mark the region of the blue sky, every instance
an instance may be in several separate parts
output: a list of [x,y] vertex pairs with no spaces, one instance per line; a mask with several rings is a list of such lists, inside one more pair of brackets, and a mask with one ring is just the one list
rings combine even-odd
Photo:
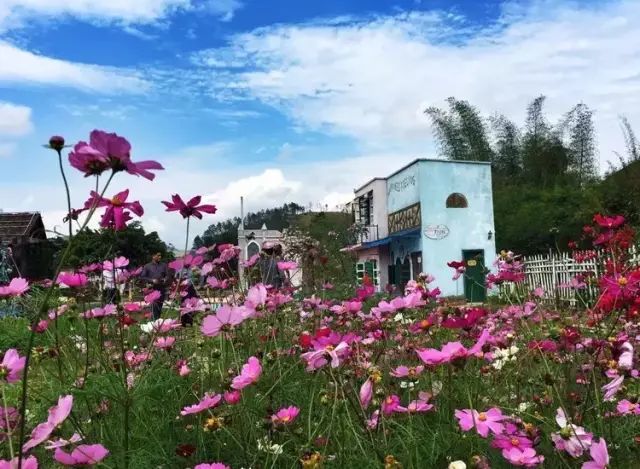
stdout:
[[[188,196],[202,194],[221,209],[209,222],[238,214],[239,196],[244,195],[251,210],[291,201],[334,206],[349,199],[351,190],[372,176],[385,175],[415,157],[436,155],[431,128],[420,111],[451,96],[469,100],[487,114],[499,112],[522,122],[527,101],[540,94],[547,94],[549,119],[555,120],[580,100],[594,108],[602,168],[623,146],[617,118],[621,113],[640,126],[640,27],[634,19],[640,16],[640,1],[477,1],[197,0],[1,0],[0,5],[0,208],[7,210],[41,210],[49,227],[60,226],[65,204],[52,154],[39,147],[52,134],[63,134],[69,142],[85,139],[93,128],[117,132],[132,141],[134,160],[154,158],[168,168],[152,183],[131,177],[118,178],[112,190],[129,187],[146,208],[145,227],[158,230],[164,239],[181,245],[182,222],[164,212],[159,202],[175,192]],[[73,205],[84,202],[90,182],[73,173]],[[207,223],[199,223],[194,231],[203,230]]]

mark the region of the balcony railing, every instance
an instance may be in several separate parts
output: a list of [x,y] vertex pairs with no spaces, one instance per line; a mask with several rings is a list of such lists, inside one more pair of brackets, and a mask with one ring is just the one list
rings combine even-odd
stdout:
[[367,225],[362,227],[361,231],[358,234],[358,239],[360,243],[366,243],[378,240],[379,238],[379,234],[378,225]]

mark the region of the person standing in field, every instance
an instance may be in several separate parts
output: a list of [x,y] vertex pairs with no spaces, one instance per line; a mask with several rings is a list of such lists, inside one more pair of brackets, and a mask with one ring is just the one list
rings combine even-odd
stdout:
[[153,255],[151,262],[145,265],[140,275],[140,279],[149,287],[160,292],[160,297],[152,303],[152,318],[155,320],[161,318],[162,309],[166,296],[166,288],[170,285],[172,277],[171,272],[167,264],[162,261],[162,254],[158,252]]
[[261,276],[261,280],[264,285],[270,285],[274,288],[280,288],[282,285],[282,278],[277,265],[276,244],[266,241],[268,242],[263,243],[261,257],[259,264]]

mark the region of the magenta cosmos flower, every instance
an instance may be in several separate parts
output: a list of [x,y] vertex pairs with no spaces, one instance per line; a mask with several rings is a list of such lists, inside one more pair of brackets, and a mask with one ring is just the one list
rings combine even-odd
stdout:
[[63,465],[72,466],[88,466],[97,464],[105,458],[110,453],[102,444],[94,444],[92,445],[81,445],[77,447],[69,454],[60,448],[56,448],[54,455],[55,460]]
[[25,452],[37,446],[49,438],[55,429],[63,423],[70,414],[73,404],[73,395],[68,395],[59,398],[57,405],[50,408],[47,421],[36,426],[32,432],[31,437],[23,446],[23,451]]
[[[22,463],[22,469],[38,469],[38,462],[35,456],[30,456],[26,458],[23,458]],[[17,469],[19,466],[18,461],[18,457],[14,457],[11,461],[5,460],[0,460],[0,469]]]
[[253,356],[248,359],[247,363],[242,367],[241,374],[235,377],[232,381],[231,387],[236,390],[240,390],[258,381],[259,378],[262,372],[262,368],[260,362],[256,357]]
[[29,288],[29,284],[27,280],[23,278],[18,277],[11,280],[9,284],[0,288],[0,298],[5,297],[13,297],[20,296],[26,292]]
[[70,165],[82,172],[87,176],[98,175],[110,168],[115,172],[122,171],[151,180],[156,177],[150,170],[164,170],[160,163],[152,160],[133,162],[130,157],[131,146],[128,140],[113,133],[108,133],[98,130],[93,130],[90,135],[89,144],[82,141],[75,145],[69,156]]
[[203,399],[199,403],[189,406],[184,407],[180,414],[183,416],[200,413],[205,410],[213,408],[219,405],[221,401],[223,396],[220,394],[212,394],[206,393]]
[[201,200],[201,196],[195,196],[185,203],[178,193],[172,196],[172,202],[162,201],[163,204],[167,207],[166,212],[178,211],[184,218],[194,216],[199,219],[202,219],[202,213],[214,214],[217,210],[216,206],[212,205],[200,204]]
[[288,406],[290,407],[283,408],[271,416],[272,423],[276,425],[286,425],[292,423],[297,417],[300,411],[299,407],[292,406]]
[[359,400],[361,405],[363,409],[366,409],[369,405],[372,399],[373,395],[373,381],[369,377],[363,384],[360,389],[359,394]]
[[544,461],[544,457],[536,453],[535,449],[531,448],[514,448],[504,449],[502,452],[503,457],[511,464],[515,466],[534,467],[540,464]]
[[194,467],[194,469],[231,469],[230,467],[222,463],[221,463],[215,462],[217,463],[201,463]]
[[174,344],[176,340],[174,337],[160,337],[159,339],[158,337],[154,343],[154,346],[161,349],[170,349]]
[[63,272],[58,275],[57,279],[57,283],[64,287],[75,288],[84,287],[88,282],[88,277],[82,273]]
[[26,357],[20,357],[16,349],[10,349],[5,352],[2,362],[0,365],[0,382],[4,380],[9,383],[14,383],[20,380],[25,365]]
[[606,469],[609,465],[609,456],[606,442],[604,438],[600,438],[600,439],[597,443],[593,443],[590,449],[590,455],[593,460],[583,463],[583,464],[581,469]]
[[111,199],[102,197],[94,191],[91,191],[90,198],[86,201],[84,206],[85,210],[94,207],[107,207],[100,221],[100,226],[104,228],[112,228],[116,230],[121,230],[126,228],[126,222],[132,219],[129,212],[133,212],[136,216],[143,216],[144,210],[139,201],[127,202],[129,194],[129,190],[127,189],[118,193]]
[[484,412],[478,412],[473,409],[456,410],[455,415],[462,430],[467,431],[475,427],[478,434],[481,436],[486,438],[490,432],[497,434],[503,433],[504,425],[500,422],[506,419],[507,417],[503,415],[500,409],[496,408],[492,408]]

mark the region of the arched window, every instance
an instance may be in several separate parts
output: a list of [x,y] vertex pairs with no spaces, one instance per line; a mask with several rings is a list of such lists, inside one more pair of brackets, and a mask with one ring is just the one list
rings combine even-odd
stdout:
[[247,249],[247,259],[251,258],[254,255],[259,253],[260,249],[259,245],[254,241],[253,241],[248,244]]
[[468,206],[467,199],[463,194],[459,193],[452,193],[447,197],[446,202],[446,208],[467,208]]

